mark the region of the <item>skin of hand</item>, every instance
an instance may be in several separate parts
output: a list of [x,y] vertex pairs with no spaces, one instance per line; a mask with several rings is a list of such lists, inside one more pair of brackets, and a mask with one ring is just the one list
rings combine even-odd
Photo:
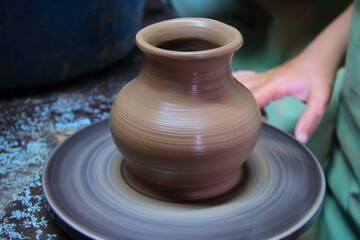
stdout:
[[295,136],[301,143],[306,143],[318,126],[326,110],[331,94],[333,82],[340,62],[344,55],[348,38],[351,18],[352,4],[336,19],[306,48],[299,55],[287,62],[279,66],[262,73],[258,73],[251,71],[237,71],[233,73],[235,78],[251,90],[258,102],[261,109],[272,101],[279,100],[286,96],[294,97],[306,103],[306,109],[298,121],[295,128]]
[[234,77],[239,80],[247,87],[251,90],[258,102],[260,108],[263,108],[273,101],[281,99],[286,96],[292,96],[308,104],[306,109],[298,121],[295,130],[295,136],[300,142],[305,143],[315,130],[319,124],[326,109],[330,96],[334,75],[336,73],[330,70],[327,71],[317,67],[301,57],[297,57],[286,63],[270,70],[264,73],[258,73],[247,71],[239,71],[234,73]]

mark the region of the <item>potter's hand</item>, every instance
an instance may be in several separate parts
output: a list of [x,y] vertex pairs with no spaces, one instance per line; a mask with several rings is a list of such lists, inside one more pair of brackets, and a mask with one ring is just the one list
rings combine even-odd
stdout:
[[299,99],[307,104],[306,109],[296,124],[295,133],[295,137],[303,143],[306,143],[319,124],[326,109],[330,97],[334,77],[345,51],[348,38],[351,18],[351,14],[353,6],[351,5],[326,28],[296,57],[286,63],[264,73],[256,73],[249,71],[239,71],[234,73],[235,78],[242,82],[252,91],[261,107],[266,106],[269,102],[280,99],[286,96],[291,96]]
[[257,100],[260,107],[263,108],[272,101],[278,100],[286,96],[291,96],[307,103],[306,109],[298,121],[295,130],[295,136],[301,142],[306,143],[308,139],[313,133],[319,124],[326,109],[330,96],[334,76],[334,72],[330,71],[326,71],[300,57],[298,57],[282,65],[263,73],[258,73],[247,71],[240,71],[234,72],[234,77],[240,81],[251,90]]

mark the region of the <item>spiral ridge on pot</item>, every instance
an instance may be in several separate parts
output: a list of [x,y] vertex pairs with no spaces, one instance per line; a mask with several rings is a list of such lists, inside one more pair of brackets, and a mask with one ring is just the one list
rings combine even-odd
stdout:
[[260,133],[261,121],[259,110],[255,99],[249,90],[233,79],[231,71],[231,61],[233,53],[242,45],[241,34],[234,28],[214,20],[195,18],[186,18],[167,21],[152,25],[140,31],[137,36],[137,43],[144,55],[144,64],[140,75],[129,83],[121,90],[112,107],[110,119],[110,126],[114,142],[124,156],[129,173],[154,190],[182,201],[198,201],[218,196],[231,190],[241,179],[241,167],[255,146]]

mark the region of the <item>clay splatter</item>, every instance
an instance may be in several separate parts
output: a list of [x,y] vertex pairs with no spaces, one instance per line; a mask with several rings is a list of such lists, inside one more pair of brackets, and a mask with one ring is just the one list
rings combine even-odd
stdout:
[[2,95],[0,94],[0,231],[0,239],[71,239],[52,221],[44,205],[40,176],[43,166],[54,148],[61,142],[80,129],[100,120],[108,118],[111,106],[119,90],[129,81],[138,75],[141,67],[141,55],[137,52],[133,52],[126,60],[109,69],[91,77],[71,83],[47,87],[30,94],[26,93],[6,99],[1,99]]
[[113,76],[107,77],[106,81],[100,82],[94,80],[87,82],[81,86],[77,86],[61,91],[52,90],[53,92],[25,98],[21,98],[0,102],[0,209],[4,208],[8,202],[12,200],[31,180],[41,170],[43,165],[56,145],[78,130],[92,123],[103,119],[108,118],[111,105],[117,93],[137,72],[133,71],[129,77],[129,73],[124,74],[124,78],[120,80]]
[[3,122],[0,126],[0,144],[1,148],[0,155],[0,185],[2,188],[0,192],[0,209],[19,192],[13,189],[21,189],[28,184],[35,174],[39,172],[40,168],[48,157],[54,147],[68,136],[91,123],[108,117],[111,104],[113,100],[114,96],[106,97],[99,95],[90,98],[82,94],[74,93],[69,93],[46,99],[37,99],[30,101],[30,99],[20,100],[13,102],[7,106],[1,105],[0,118]]
[[[48,227],[54,224],[44,208],[43,195],[40,187],[41,185],[40,173],[28,185],[21,194],[14,200],[9,208],[1,213],[0,217],[2,220],[0,223],[0,239],[63,239],[64,234],[60,229]],[[19,231],[18,228],[23,229],[23,231]],[[21,209],[17,207],[21,205]]]

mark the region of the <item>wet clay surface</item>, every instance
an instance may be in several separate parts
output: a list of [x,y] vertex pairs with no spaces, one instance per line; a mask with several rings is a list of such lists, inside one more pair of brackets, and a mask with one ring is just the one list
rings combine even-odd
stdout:
[[[200,201],[216,197],[227,192],[240,182],[241,176],[241,167],[255,146],[261,129],[261,119],[259,109],[255,99],[248,89],[233,79],[231,71],[231,61],[233,53],[242,45],[242,37],[236,29],[214,20],[197,18],[183,18],[158,23],[141,30],[136,36],[137,44],[144,53],[144,64],[140,75],[122,89],[112,107],[110,118],[110,126],[115,143],[126,158],[125,164],[133,178],[139,178],[138,187],[143,182],[143,188],[150,188],[162,198],[171,198],[175,201]],[[191,34],[192,38],[182,38]],[[207,43],[201,47],[201,43]]]

